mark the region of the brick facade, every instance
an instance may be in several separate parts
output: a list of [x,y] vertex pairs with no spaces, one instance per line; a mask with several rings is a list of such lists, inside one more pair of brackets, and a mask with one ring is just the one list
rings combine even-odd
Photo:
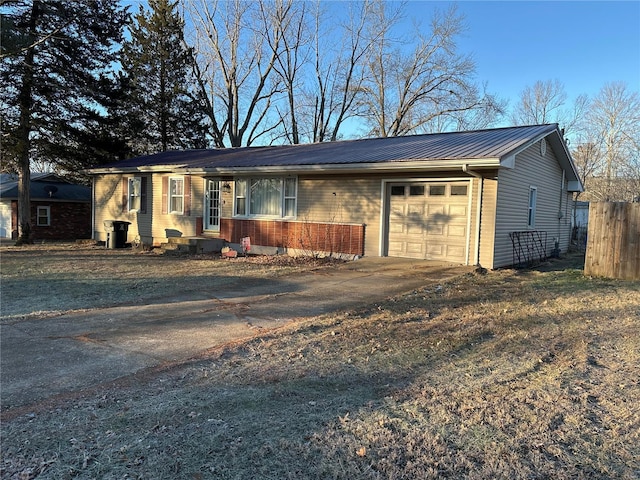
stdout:
[[[91,238],[91,204],[87,202],[53,202],[31,201],[31,215],[32,237],[33,241],[44,240],[66,240],[87,239]],[[47,226],[37,226],[37,208],[40,207],[49,207],[50,217],[50,224]],[[18,214],[17,201],[12,201],[12,223],[13,227],[12,238],[17,238]]]
[[297,249],[313,252],[344,253],[342,254],[364,255],[364,239],[365,225],[326,223],[298,222],[263,220],[245,220],[222,218],[220,236],[232,243],[240,243],[243,237],[250,237],[252,244],[256,245]]

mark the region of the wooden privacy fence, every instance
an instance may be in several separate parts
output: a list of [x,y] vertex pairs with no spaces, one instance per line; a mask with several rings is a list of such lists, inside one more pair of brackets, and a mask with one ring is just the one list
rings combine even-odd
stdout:
[[628,280],[640,280],[640,203],[599,202],[590,204],[585,264],[584,275],[600,276]]

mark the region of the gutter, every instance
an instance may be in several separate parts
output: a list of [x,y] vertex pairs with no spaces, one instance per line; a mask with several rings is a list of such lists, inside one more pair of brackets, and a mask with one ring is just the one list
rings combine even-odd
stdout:
[[298,165],[287,165],[281,166],[275,165],[243,167],[239,166],[209,167],[198,167],[192,168],[184,164],[174,165],[129,167],[115,168],[117,167],[89,169],[85,172],[91,175],[117,173],[162,173],[216,175],[232,175],[256,173],[261,174],[294,173],[312,173],[316,174],[333,173],[362,173],[363,169],[369,172],[391,172],[399,170],[405,171],[446,170],[453,170],[467,165],[477,168],[497,168],[501,167],[499,158],[484,158],[480,159],[465,159],[464,163],[459,160],[419,160],[413,161],[354,163],[326,164]]
[[471,175],[479,180],[479,186],[476,209],[476,221],[475,244],[475,252],[474,265],[479,266],[480,241],[481,225],[481,211],[482,207],[483,187],[483,178],[480,174],[469,169],[469,165],[465,163],[462,167],[462,171],[467,174]]

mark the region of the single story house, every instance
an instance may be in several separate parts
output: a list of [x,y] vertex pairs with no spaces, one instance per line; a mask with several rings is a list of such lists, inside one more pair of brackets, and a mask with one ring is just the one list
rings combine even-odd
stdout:
[[93,178],[93,233],[95,240],[105,240],[104,220],[130,221],[129,237],[156,247],[172,236],[222,239],[234,245],[248,237],[254,252],[256,246],[275,252],[404,257],[436,260],[494,268],[520,263],[522,254],[536,249],[546,255],[567,249],[570,242],[572,194],[583,187],[557,124],[297,145],[233,148],[166,152],[126,160],[88,170]]
[[[91,187],[73,183],[53,173],[38,173],[32,172],[30,184],[32,240],[70,240],[91,237]],[[0,238],[18,239],[18,174],[0,174]]]

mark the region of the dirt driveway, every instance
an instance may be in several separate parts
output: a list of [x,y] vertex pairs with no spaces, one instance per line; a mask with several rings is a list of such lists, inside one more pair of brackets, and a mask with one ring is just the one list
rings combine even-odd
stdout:
[[270,279],[248,279],[244,283],[218,287],[205,298],[186,295],[146,305],[110,307],[71,313],[49,318],[15,320],[2,324],[0,359],[2,367],[1,390],[2,411],[32,404],[56,395],[79,391],[153,368],[187,360],[225,343],[253,336],[292,321],[356,307],[431,283],[437,283],[473,270],[468,267],[422,261],[384,258],[365,258],[338,267],[288,275]]

